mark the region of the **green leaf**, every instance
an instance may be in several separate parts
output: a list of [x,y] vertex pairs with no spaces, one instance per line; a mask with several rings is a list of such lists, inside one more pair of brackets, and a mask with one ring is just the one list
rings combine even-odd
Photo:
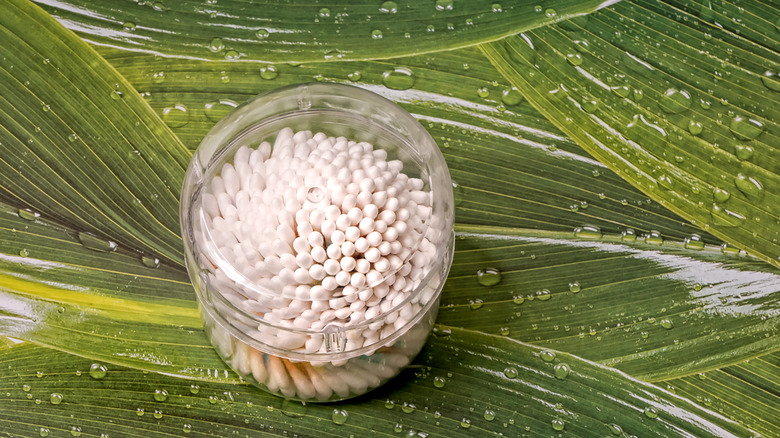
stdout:
[[[181,117],[170,120],[174,131],[190,148],[194,148],[217,121],[235,106],[258,93],[289,84],[314,81],[340,82],[364,87],[395,101],[417,117],[440,145],[456,185],[456,221],[460,223],[570,231],[587,223],[615,233],[631,228],[646,234],[655,229],[667,236],[683,239],[697,233],[696,229],[645,196],[592,158],[524,101],[476,49],[469,48],[443,53],[370,62],[310,63],[293,66],[275,65],[272,75],[255,65],[156,58],[113,50],[101,50],[106,59],[120,71],[164,118],[175,112]],[[398,70],[409,72],[413,81],[405,91],[388,88],[382,82],[383,75]],[[719,241],[705,233],[697,232],[704,241],[714,243]]]
[[236,379],[217,356],[205,336],[194,298],[194,292],[186,274],[180,267],[171,267],[122,249],[112,253],[104,253],[85,248],[72,230],[0,204],[0,231],[4,237],[0,242],[0,333],[37,342],[81,355],[124,365],[198,378],[230,381]]
[[322,2],[308,1],[267,1],[256,4],[245,0],[235,1],[205,2],[192,0],[129,2],[118,0],[95,2],[88,0],[71,0],[61,1],[35,0],[65,25],[92,43],[137,51],[194,59],[288,62],[387,58],[396,56],[445,50],[493,40],[522,31],[591,12],[612,3],[616,0],[589,0],[574,2],[563,0],[548,0],[543,8],[535,1],[526,0],[500,3],[486,0],[419,2],[372,1],[362,2],[343,0]]
[[628,236],[584,234],[579,239],[570,234],[537,231],[461,226],[457,228],[456,258],[445,286],[439,319],[442,324],[466,327],[488,333],[507,335],[522,341],[574,354],[618,368],[636,377],[651,381],[683,376],[735,363],[776,349],[780,325],[776,314],[780,295],[780,271],[758,260],[722,254],[717,248],[687,249],[680,242],[654,240],[630,241]]
[[[108,365],[105,375],[92,379],[89,371],[106,365],[26,343],[0,350],[0,361],[9,368],[0,379],[0,384],[9,395],[0,399],[0,427],[5,432],[32,435],[43,429],[58,435],[75,428],[88,435],[163,434],[201,436],[241,434],[275,435],[284,431],[301,437],[344,436],[395,436],[399,434],[456,437],[532,434],[540,436],[556,433],[555,425],[562,426],[563,432],[574,436],[609,435],[610,431],[630,435],[721,437],[749,436],[749,429],[668,392],[605,367],[562,353],[557,353],[509,340],[460,329],[450,329],[447,336],[432,338],[415,365],[383,389],[344,405],[304,405],[284,402],[249,386],[189,382],[159,374],[146,374],[130,369]],[[59,405],[50,402],[53,393],[62,395]]]
[[[641,378],[661,380],[717,368],[775,349],[779,323],[776,314],[780,278],[775,269],[745,257],[726,256],[713,249],[686,250],[678,243],[628,243],[608,235],[599,240],[577,239],[570,233],[480,227],[460,225],[452,269],[444,290],[440,322],[494,334],[508,333],[512,338],[572,353],[622,369]],[[144,266],[139,255],[121,250],[110,254],[96,252],[80,245],[69,230],[40,219],[26,220],[11,208],[0,209],[0,227],[9,237],[0,246],[0,289],[3,304],[0,316],[0,332],[113,363],[207,380],[232,381],[236,378],[217,357],[204,336],[188,279],[180,269]],[[483,286],[477,277],[478,270],[496,270],[496,274],[481,281],[500,280],[495,285]]]
[[178,220],[178,197],[184,168],[189,160],[189,153],[124,79],[88,46],[37,7],[21,0],[12,0],[0,5],[0,37],[5,42],[0,49],[0,101],[3,109],[0,113],[0,142],[4,151],[0,163],[0,199],[54,219],[75,229],[100,235],[103,241],[84,233],[81,238],[89,245],[111,250],[115,245],[105,240],[109,238],[127,247],[178,262],[182,260]]
[[622,3],[580,19],[481,46],[492,63],[547,117],[594,156],[658,202],[698,226],[775,265],[780,267],[779,225],[780,168],[777,160],[778,128],[777,121],[780,98],[775,72],[780,68],[776,29],[765,19],[777,10],[757,1],[738,3],[718,2],[716,6],[638,1]]
[[671,380],[658,385],[696,402],[700,405],[718,412],[766,436],[780,436],[780,425],[777,421],[777,408],[780,404],[780,395],[777,390],[780,385],[780,353],[774,352],[730,367],[680,379]]

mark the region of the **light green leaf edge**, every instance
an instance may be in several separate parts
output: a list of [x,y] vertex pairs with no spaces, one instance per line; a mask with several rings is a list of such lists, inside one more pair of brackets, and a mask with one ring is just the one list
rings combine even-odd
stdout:
[[598,159],[655,200],[705,230],[777,266],[780,266],[778,203],[780,180],[777,152],[778,136],[777,118],[780,99],[775,72],[780,58],[771,37],[748,39],[750,27],[763,28],[767,6],[758,2],[740,3],[744,16],[739,23],[720,30],[708,8],[697,15],[679,8],[675,2],[625,2],[560,26],[550,26],[519,36],[484,45],[480,48],[503,75],[541,112]]

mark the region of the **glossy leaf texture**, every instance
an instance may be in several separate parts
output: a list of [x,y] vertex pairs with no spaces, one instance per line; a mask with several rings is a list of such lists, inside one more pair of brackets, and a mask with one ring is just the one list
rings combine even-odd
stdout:
[[184,168],[189,160],[189,152],[164,124],[150,112],[148,107],[127,82],[86,44],[38,8],[24,1],[12,0],[0,5],[0,37],[5,42],[0,49],[0,108],[0,140],[3,152],[0,162],[0,199],[31,210],[82,231],[99,235],[104,241],[84,233],[83,239],[110,250],[118,244],[178,263],[182,260],[178,228],[178,197]]
[[[679,243],[627,242],[615,236],[600,236],[530,230],[501,229],[460,225],[452,270],[445,287],[439,322],[512,338],[576,354],[625,370],[635,376],[653,380],[667,379],[721,367],[776,348],[779,280],[777,272],[763,263],[735,255],[725,255],[714,249],[686,250]],[[237,379],[216,356],[203,333],[192,290],[185,273],[122,250],[108,254],[83,247],[70,230],[6,207],[0,211],[0,228],[9,238],[0,245],[0,291],[3,297],[0,324],[3,333],[108,362],[199,379],[230,382]]]
[[568,352],[615,367],[644,380],[662,380],[720,367],[775,350],[780,332],[780,272],[759,260],[724,254],[716,247],[686,249],[682,243],[653,238],[637,239],[631,235],[600,235],[584,229],[576,236],[569,234],[462,226],[457,229],[457,257],[444,288],[440,323],[506,336],[545,347]]
[[492,40],[587,13],[615,2],[615,0],[589,0],[574,2],[563,0],[548,0],[543,7],[530,0],[499,2],[491,0],[403,2],[389,1],[356,2],[345,0],[331,0],[326,2],[293,0],[253,2],[248,0],[202,2],[195,0],[127,2],[122,0],[93,1],[87,0],[34,0],[42,7],[88,41],[101,45],[183,58],[240,61],[291,62],[359,59],[375,59],[450,49]]
[[482,46],[483,51],[504,76],[514,84],[535,107],[594,156],[652,198],[699,227],[775,265],[780,266],[779,224],[780,169],[777,152],[779,88],[776,73],[780,66],[777,41],[780,32],[768,19],[777,10],[763,2],[662,2],[636,1],[621,3],[588,16]]
[[615,233],[631,228],[642,234],[655,230],[667,236],[683,239],[697,233],[703,241],[715,243],[720,241],[700,231],[648,198],[591,157],[532,108],[473,47],[444,53],[368,62],[306,63],[300,65],[197,62],[138,55],[121,51],[100,49],[101,53],[136,87],[188,147],[195,148],[211,127],[237,105],[256,94],[289,84],[318,81],[346,83],[366,88],[398,103],[415,116],[440,145],[455,183],[456,221],[460,223],[568,231],[587,224]]
[[186,274],[180,267],[172,267],[123,249],[110,253],[100,252],[83,246],[74,231],[20,210],[0,204],[0,232],[4,236],[0,243],[0,334],[25,339],[103,361],[197,378],[228,381],[237,379],[217,356],[205,336],[194,298],[194,292]]
[[0,360],[7,368],[0,379],[0,387],[9,394],[0,398],[0,427],[5,432],[30,436],[44,431],[56,436],[73,430],[88,435],[157,434],[199,436],[230,435],[322,437],[372,434],[376,436],[433,436],[462,437],[529,434],[548,435],[560,432],[576,436],[603,435],[613,432],[629,435],[720,437],[747,436],[752,432],[736,423],[663,390],[616,371],[563,353],[544,350],[511,340],[453,328],[444,336],[431,339],[417,361],[417,367],[408,369],[383,389],[347,404],[306,406],[267,395],[252,387],[183,381],[169,376],[113,366],[29,344],[0,349]]
[[720,413],[768,437],[780,435],[780,425],[777,420],[777,406],[780,406],[780,353],[776,352],[718,370],[660,383],[659,386],[694,401],[701,406]]

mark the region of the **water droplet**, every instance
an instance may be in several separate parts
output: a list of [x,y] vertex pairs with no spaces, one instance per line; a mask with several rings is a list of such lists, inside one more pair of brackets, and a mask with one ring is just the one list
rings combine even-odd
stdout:
[[659,104],[660,108],[664,111],[671,114],[679,113],[686,110],[691,107],[692,101],[691,97],[688,91],[671,88],[665,92],[664,96],[660,99]]
[[541,301],[546,301],[552,298],[550,291],[546,289],[542,290],[540,290],[535,293],[537,299]]
[[194,384],[193,383],[190,387],[190,392],[193,394],[198,394],[200,390],[200,388],[198,385]]
[[587,112],[592,112],[596,110],[598,106],[599,102],[598,101],[595,97],[591,96],[583,96],[581,104],[582,109]]
[[42,104],[42,109],[44,112],[48,112],[50,109],[50,105],[46,104]]
[[716,202],[720,202],[721,203],[725,202],[730,198],[730,194],[727,190],[720,188],[716,187],[713,192],[713,198]]
[[319,11],[319,16],[323,18],[327,18],[330,17],[331,13],[330,9],[326,8],[321,8]]
[[38,213],[28,209],[19,209],[18,212],[19,217],[26,220],[31,221],[33,221],[40,217],[40,213]]
[[563,363],[559,363],[555,365],[553,369],[555,377],[561,380],[566,379],[571,371],[569,366],[567,364]]
[[744,216],[719,205],[717,203],[713,203],[711,209],[711,215],[714,225],[729,227],[736,227],[741,225],[745,220]]
[[379,10],[384,13],[389,13],[394,14],[398,11],[398,6],[396,2],[392,1],[387,1],[383,2]]
[[397,67],[392,70],[385,71],[382,76],[384,85],[388,88],[398,90],[403,90],[411,88],[414,84],[415,80],[413,73],[410,69],[403,67]]
[[160,84],[164,82],[165,78],[165,73],[161,71],[157,72],[152,75],[153,82],[156,84]]
[[503,336],[508,336],[510,333],[510,331],[509,327],[502,327],[499,329],[499,333]]
[[523,99],[522,95],[516,87],[510,87],[512,88],[507,88],[502,91],[502,101],[505,105],[509,106],[513,106],[517,105],[521,103]]
[[498,3],[493,3],[491,7],[493,13],[498,13],[503,11],[502,5]]
[[190,433],[192,430],[192,426],[189,424],[184,424],[182,427],[182,432],[185,433]]
[[158,268],[160,265],[160,261],[158,258],[147,256],[142,256],[141,259],[142,264],[147,267],[152,268]]
[[224,58],[229,61],[237,60],[240,58],[240,54],[236,51],[234,50],[230,50],[225,53],[225,54]]
[[640,332],[640,337],[643,339],[647,339],[649,337],[649,333],[647,331],[644,331]]
[[608,425],[607,426],[613,435],[619,436],[623,434],[623,430],[622,429],[619,425],[613,423]]
[[50,430],[49,429],[45,427],[41,427],[39,430],[39,435],[44,438],[49,436],[50,432]]
[[656,178],[659,187],[666,190],[670,190],[673,189],[674,185],[673,180],[668,175],[662,174]]
[[649,234],[645,237],[645,243],[655,245],[659,245],[663,244],[663,238],[660,232],[656,230],[651,230]]
[[658,417],[658,413],[657,412],[654,408],[650,407],[648,407],[644,409],[644,413],[647,418],[654,419]]
[[486,268],[478,270],[476,275],[478,283],[483,286],[487,286],[488,287],[497,285],[502,280],[502,276],[499,270],[492,268]]
[[776,91],[780,91],[780,81],[778,81],[778,77],[776,73],[772,71],[767,70],[761,77],[762,82],[765,86],[771,90]]
[[30,392],[31,390],[31,386],[27,384],[24,384],[22,387],[23,391],[26,392]]
[[627,98],[630,94],[630,89],[631,88],[626,85],[618,85],[620,86],[615,86],[610,89],[614,92],[614,93],[620,97],[625,98]]
[[25,248],[26,249],[22,249],[19,251],[19,255],[22,257],[28,257],[30,253],[29,254],[29,250]]
[[60,393],[52,393],[50,396],[50,400],[51,404],[55,405],[59,405],[63,400],[64,396]]
[[603,236],[600,228],[590,225],[575,228],[574,233],[575,237],[586,239],[599,239]]
[[764,131],[764,124],[757,120],[743,117],[738,115],[733,118],[730,123],[730,131],[738,138],[744,140],[752,140],[759,136]]
[[107,369],[106,365],[98,363],[93,363],[90,367],[89,373],[92,378],[97,379],[103,379],[107,373]]
[[140,407],[139,406],[136,410],[136,415],[140,417],[142,417],[145,413],[145,412],[144,408]]
[[270,34],[270,33],[267,29],[261,28],[256,31],[255,36],[259,39],[263,39],[267,38]]
[[224,50],[225,46],[223,40],[220,38],[213,38],[209,44],[208,46],[209,50],[216,53],[221,51]]
[[153,413],[153,417],[156,419],[160,419],[163,417],[163,413],[161,410],[157,409],[155,409]]
[[752,201],[759,201],[763,198],[764,190],[760,182],[753,178],[740,173],[734,179],[734,183],[736,186],[746,197]]
[[545,10],[545,16],[549,19],[553,19],[557,17],[557,11],[554,10],[556,9],[549,8]]
[[486,409],[483,416],[486,421],[492,421],[495,419],[496,415],[494,411],[489,409],[487,411]]
[[349,80],[354,82],[358,81],[362,78],[362,74],[358,71],[354,71],[354,72],[348,74],[347,77]]
[[674,326],[673,322],[669,319],[667,318],[665,318],[660,321],[660,325],[665,329],[672,329]]
[[348,418],[348,412],[344,409],[334,409],[331,418],[334,424],[340,425],[346,423],[346,422]]
[[402,432],[403,430],[403,425],[399,423],[396,423],[394,427],[394,431],[398,433]]
[[506,377],[512,379],[517,378],[518,376],[518,372],[516,368],[512,367],[506,367],[503,372]]
[[552,428],[557,431],[561,431],[564,429],[565,425],[564,421],[560,418],[556,418],[551,421]]
[[163,402],[167,400],[168,394],[167,390],[163,389],[155,389],[155,391],[153,395],[154,400],[158,402]]
[[377,29],[376,29],[371,32],[371,38],[374,39],[379,39],[383,38],[383,34],[381,30]]
[[80,436],[82,432],[80,427],[76,426],[72,426],[70,430],[70,434],[75,437],[76,437]]
[[626,229],[625,231],[621,232],[621,240],[625,242],[635,242],[636,240],[636,232],[632,229]]
[[162,116],[163,120],[169,127],[174,128],[178,128],[188,124],[190,115],[186,107],[182,104],[177,104],[171,107],[165,107],[162,111]]
[[699,135],[703,130],[703,125],[699,122],[694,120],[690,120],[688,126],[688,131],[693,135]]
[[271,80],[275,79],[278,75],[278,70],[276,66],[272,64],[267,64],[260,67],[260,75],[262,79],[267,80]]
[[218,122],[239,105],[235,102],[228,99],[220,99],[222,100],[207,103],[204,105],[205,109],[205,114],[208,119],[215,122]]
[[476,310],[482,307],[483,306],[483,302],[481,299],[477,298],[477,299],[470,300],[469,304],[471,304],[469,306],[471,310]]
[[550,350],[544,350],[539,353],[542,360],[546,362],[550,362],[554,361],[556,357],[556,353],[554,351]]
[[754,153],[754,149],[752,147],[745,145],[737,145],[735,148],[735,153],[738,159],[744,161],[748,160],[753,157]]
[[482,98],[487,98],[489,95],[489,91],[486,87],[482,87],[477,90],[477,95]]
[[701,236],[697,234],[692,235],[685,238],[684,243],[685,248],[689,249],[698,250],[702,250],[704,247],[704,243],[702,240]]
[[111,252],[116,250],[118,246],[115,242],[109,240],[105,240],[98,237],[90,233],[84,232],[78,232],[78,238],[81,243],[84,247],[95,251],[106,252]]
[[415,411],[416,410],[416,406],[412,403],[408,402],[404,402],[401,406],[402,413],[403,412],[409,414]]
[[579,293],[581,290],[581,284],[580,286],[579,282],[572,282],[570,283],[569,284],[569,289],[571,293]]
[[296,418],[300,418],[305,416],[307,411],[307,406],[305,402],[302,402],[286,399],[282,401],[281,408],[281,412],[285,415],[289,417]]
[[453,0],[436,0],[435,6],[437,11],[451,11],[453,8]]
[[525,301],[524,297],[518,295],[513,297],[513,302],[516,304],[521,304]]
[[461,427],[466,429],[470,427],[471,426],[471,422],[470,420],[466,418],[462,418],[460,425]]
[[440,376],[436,376],[433,380],[433,385],[438,388],[442,388],[444,387],[446,383],[446,379],[445,378]]
[[41,371],[37,371],[36,373],[36,377],[39,378],[40,378],[44,377],[44,373]]
[[566,58],[569,63],[574,66],[578,66],[582,64],[583,60],[582,56],[578,53],[566,53]]

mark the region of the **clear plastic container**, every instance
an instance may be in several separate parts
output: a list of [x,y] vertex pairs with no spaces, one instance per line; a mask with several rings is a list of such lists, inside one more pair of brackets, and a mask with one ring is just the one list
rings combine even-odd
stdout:
[[[209,132],[196,151],[185,176],[181,198],[180,216],[188,271],[197,294],[207,334],[219,355],[244,379],[275,395],[305,401],[338,401],[364,394],[388,381],[406,367],[420,351],[436,319],[441,290],[451,265],[454,242],[452,184],[444,159],[432,138],[412,116],[395,104],[371,92],[346,85],[314,83],[285,87],[257,96],[230,113]],[[359,190],[371,193],[370,202],[378,206],[377,218],[406,217],[406,226],[395,220],[390,238],[398,236],[392,245],[381,246],[383,261],[372,263],[365,280],[333,288],[333,280],[306,278],[305,269],[290,265],[299,253],[287,245],[275,246],[278,234],[308,237],[307,221],[317,230],[319,220],[309,219],[315,209],[335,214],[334,204],[346,215],[349,206],[334,176],[345,160],[329,162],[328,145],[339,142],[350,151],[373,150],[366,152],[396,164],[379,166],[393,171],[402,165],[403,183],[414,189],[415,194],[398,195],[407,213],[383,199],[400,191],[382,187],[379,178]],[[296,174],[301,155],[308,152],[290,148],[285,127],[305,138],[320,132],[333,139],[309,149],[321,148],[323,156],[303,175]],[[242,169],[240,190],[254,191],[253,222],[235,211],[228,200],[248,197],[235,191],[239,185],[225,173]],[[303,252],[336,244],[336,231],[329,235],[322,229],[320,236],[332,236],[313,243]],[[256,150],[255,156],[251,179],[241,161]],[[295,270],[295,281],[283,275],[283,269]],[[370,258],[366,252],[354,254],[353,259]],[[393,214],[381,212],[395,207]]]

